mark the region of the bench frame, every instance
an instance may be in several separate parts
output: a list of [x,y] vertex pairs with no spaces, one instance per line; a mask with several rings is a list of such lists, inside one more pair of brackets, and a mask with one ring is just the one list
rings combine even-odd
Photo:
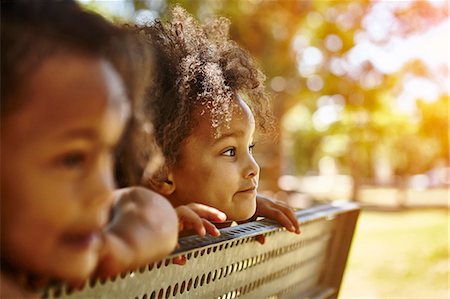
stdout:
[[[192,236],[180,238],[180,248],[165,260],[104,280],[92,280],[86,283],[84,287],[76,291],[71,290],[64,286],[48,289],[44,297],[51,298],[126,298],[137,299],[184,298],[334,298],[338,296],[360,208],[355,203],[346,203],[322,205],[295,212],[303,233],[299,235],[290,233],[273,221],[265,219],[222,229],[219,237],[205,236]],[[184,254],[188,260],[185,266],[172,264],[172,258]],[[263,246],[255,240],[255,235],[265,235],[266,242]]]

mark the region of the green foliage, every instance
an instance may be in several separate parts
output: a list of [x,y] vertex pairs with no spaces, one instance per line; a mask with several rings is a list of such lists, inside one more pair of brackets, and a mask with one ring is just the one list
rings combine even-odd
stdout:
[[450,119],[449,113],[450,107],[450,95],[442,95],[437,101],[430,103],[419,101],[418,106],[421,116],[421,120],[419,130],[419,134],[425,138],[433,140],[435,144],[437,153],[436,154],[436,158],[448,161],[450,154],[449,147],[450,125],[449,121]]
[[[317,150],[320,146],[322,141],[323,136],[322,136],[311,130],[306,131],[298,131],[294,138],[294,143],[293,150],[296,154],[295,153],[294,159],[297,171],[301,174],[305,174],[311,171],[317,173],[318,171],[317,166],[317,162],[320,156]],[[306,160],[305,157],[309,157]]]

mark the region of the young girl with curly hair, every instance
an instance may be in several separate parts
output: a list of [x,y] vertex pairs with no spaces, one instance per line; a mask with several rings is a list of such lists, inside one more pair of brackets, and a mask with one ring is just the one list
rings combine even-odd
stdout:
[[177,6],[172,11],[172,18],[170,22],[157,21],[150,25],[139,28],[139,33],[147,39],[155,54],[157,65],[153,75],[154,81],[146,100],[147,109],[153,113],[150,117],[154,125],[155,138],[165,158],[165,165],[154,174],[144,173],[143,183],[168,198],[174,206],[195,202],[211,206],[224,212],[229,220],[242,221],[258,216],[264,216],[277,220],[290,231],[299,233],[299,226],[292,209],[284,203],[270,200],[257,195],[257,191],[260,169],[252,154],[255,130],[271,131],[273,118],[269,106],[269,99],[264,86],[265,77],[249,54],[228,36],[229,22],[227,18],[214,18],[201,25],[181,7]]

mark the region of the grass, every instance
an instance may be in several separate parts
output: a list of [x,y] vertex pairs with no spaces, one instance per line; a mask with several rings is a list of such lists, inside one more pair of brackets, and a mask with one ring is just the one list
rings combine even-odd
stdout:
[[339,298],[434,298],[445,299],[450,298],[449,287],[449,210],[416,210],[414,211],[392,212],[377,212],[363,211],[360,215],[340,293]]

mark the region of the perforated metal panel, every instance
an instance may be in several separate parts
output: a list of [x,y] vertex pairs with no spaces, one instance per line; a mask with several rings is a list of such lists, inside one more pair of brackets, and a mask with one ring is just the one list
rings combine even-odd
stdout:
[[[268,220],[257,221],[223,229],[219,238],[193,236],[180,239],[180,248],[172,255],[165,260],[104,281],[94,280],[87,283],[81,290],[71,291],[64,287],[50,289],[45,296],[49,298],[129,298],[134,299],[179,298],[294,298],[310,296],[314,293],[330,296],[335,296],[339,286],[343,271],[342,260],[345,265],[351,238],[345,238],[340,246],[346,247],[345,251],[332,249],[333,244],[341,244],[334,240],[348,230],[353,232],[358,210],[356,205],[347,203],[339,206],[324,205],[297,212],[297,217],[301,223],[301,235],[296,235],[287,231],[272,221]],[[187,264],[182,266],[172,263],[172,258],[182,254],[187,257]],[[265,244],[260,244],[254,237],[261,234],[265,235]],[[348,228],[349,222],[341,221],[349,218],[354,219]],[[335,251],[343,256],[336,258]],[[334,274],[330,271],[341,272]]]

